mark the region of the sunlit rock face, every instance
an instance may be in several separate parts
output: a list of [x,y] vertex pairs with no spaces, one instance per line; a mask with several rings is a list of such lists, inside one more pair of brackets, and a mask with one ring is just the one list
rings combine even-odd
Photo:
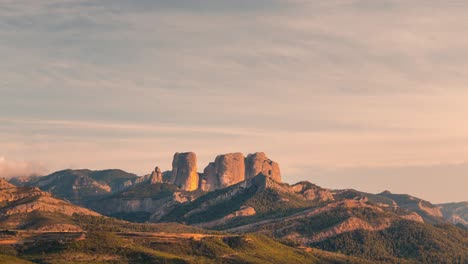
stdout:
[[155,170],[152,172],[149,180],[151,184],[162,183],[163,181],[163,176],[161,171],[159,167],[155,167]]
[[256,176],[261,173],[266,176],[278,182],[281,182],[281,175],[279,165],[278,163],[271,160],[267,157],[265,153],[261,152],[256,153],[248,155],[245,162],[246,174],[246,179],[250,179]]
[[230,154],[218,155],[215,160],[216,161],[210,163],[205,169],[200,184],[200,188],[205,191],[213,190],[230,186],[245,180],[245,158],[242,153],[228,153]]
[[197,158],[195,153],[191,152],[184,153],[175,153],[172,164],[172,175],[170,183],[174,184],[180,188],[187,191],[193,191],[198,189],[199,183],[199,176],[197,170]]

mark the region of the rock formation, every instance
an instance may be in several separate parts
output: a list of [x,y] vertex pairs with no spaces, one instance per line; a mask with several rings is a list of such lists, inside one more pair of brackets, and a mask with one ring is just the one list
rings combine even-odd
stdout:
[[261,173],[264,175],[269,177],[278,182],[281,182],[281,175],[279,165],[278,163],[271,160],[267,157],[265,153],[261,152],[258,152],[253,154],[249,154],[246,159],[245,165],[246,169],[246,174],[245,178],[250,179],[256,176]]
[[230,154],[219,155],[216,157],[215,162],[210,163],[205,169],[201,182],[200,186],[202,190],[207,191],[227,187],[235,184],[245,180],[245,158],[242,153],[228,153]]
[[162,173],[159,167],[155,167],[155,169],[151,174],[149,181],[151,184],[162,183],[163,181]]
[[216,189],[219,188],[219,179],[218,179],[216,167],[214,162],[210,162],[206,168],[205,168],[202,176],[200,179],[200,184],[199,188],[203,191],[211,191]]
[[197,161],[196,154],[192,152],[188,152],[186,153],[175,153],[173,160],[172,167],[172,175],[170,183],[174,184],[180,188],[187,191],[193,191],[198,189],[199,183],[199,176],[197,170]]

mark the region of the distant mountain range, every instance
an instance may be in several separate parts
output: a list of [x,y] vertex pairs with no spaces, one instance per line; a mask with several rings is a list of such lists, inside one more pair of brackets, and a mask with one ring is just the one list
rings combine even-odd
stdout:
[[[427,201],[405,194],[394,194],[387,191],[377,194],[372,194],[349,189],[345,190],[330,190],[305,181],[290,185],[282,182],[279,164],[271,160],[262,152],[250,154],[245,157],[240,153],[221,154],[204,169],[203,173],[199,173],[195,153],[175,153],[172,170],[163,172],[157,167],[149,174],[142,177],[120,170],[93,171],[89,170],[64,170],[43,177],[13,178],[9,183],[0,181],[3,203],[0,212],[0,225],[8,229],[28,229],[53,230],[55,225],[56,231],[73,230],[86,230],[76,219],[86,217],[100,218],[100,214],[132,222],[140,222],[150,226],[154,223],[178,223],[203,230],[215,230],[221,234],[254,234],[269,237],[291,248],[301,249],[305,252],[338,252],[357,258],[352,259],[339,255],[333,255],[332,259],[351,261],[358,263],[379,261],[385,263],[468,263],[468,202],[434,205]],[[235,263],[257,263],[248,261]]]

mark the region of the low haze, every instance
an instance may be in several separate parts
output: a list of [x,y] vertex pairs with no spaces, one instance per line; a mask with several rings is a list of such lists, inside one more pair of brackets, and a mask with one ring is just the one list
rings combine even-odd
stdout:
[[149,173],[157,165],[169,171],[174,151],[193,151],[198,154],[200,171],[219,154],[239,151],[245,154],[261,150],[280,163],[284,181],[291,183],[305,179],[327,188],[352,188],[370,192],[389,190],[396,193],[409,193],[436,203],[468,200],[468,122],[468,4],[463,1],[415,0],[333,0],[325,1],[277,0],[241,1],[221,0],[144,0],[125,1],[121,0],[0,0],[0,173],[3,177],[40,175],[66,168],[121,169],[143,175]]

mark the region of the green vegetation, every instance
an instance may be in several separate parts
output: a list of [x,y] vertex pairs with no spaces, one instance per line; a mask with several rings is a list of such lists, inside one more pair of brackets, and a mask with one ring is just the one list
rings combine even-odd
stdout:
[[14,214],[6,217],[1,220],[0,225],[0,229],[10,229],[14,228],[21,229],[38,229],[42,227],[47,226],[58,224],[72,224],[73,222],[71,217],[63,214],[50,212],[33,211],[27,214]]
[[0,263],[5,264],[31,264],[33,263],[19,258],[13,257],[15,256],[1,255],[0,253]]
[[114,218],[104,217],[100,217],[83,215],[79,215],[75,214],[73,217],[73,222],[78,226],[87,231],[106,232],[155,232],[178,233],[189,233],[212,234],[216,234],[219,232],[206,230],[201,228],[175,223],[135,223],[119,220]]
[[280,193],[273,189],[266,189],[259,192],[254,196],[246,202],[246,205],[255,208],[257,214],[270,215],[273,213],[278,214],[278,215],[288,213],[298,208],[302,208],[311,207],[313,203],[304,199],[303,199],[296,195],[291,193]]
[[187,217],[183,216],[188,212],[199,207],[205,203],[211,201],[235,188],[237,186],[232,186],[227,188],[211,192],[198,198],[194,202],[183,204],[177,207],[169,214],[162,219],[162,221],[182,221],[188,224],[192,224],[214,220],[218,219],[237,210],[251,197],[257,192],[257,186],[253,186],[244,190],[228,199],[210,206],[209,211],[204,211],[193,214]]
[[348,255],[359,256],[368,259],[380,261],[390,261],[396,258],[402,258],[427,263],[468,263],[468,231],[449,225],[431,225],[408,221],[401,220],[394,223],[390,228],[380,231],[375,232],[360,230],[340,235],[312,245],[325,250],[343,253]]
[[[123,237],[111,232],[91,231],[86,234],[86,239],[73,241],[68,243],[46,242],[41,242],[18,247],[16,254],[23,259],[37,263],[172,263],[176,264],[183,263],[229,264],[238,263],[250,263],[254,264],[273,263],[283,264],[294,263],[364,263],[358,259],[316,250],[312,253],[287,246],[267,237],[257,235],[235,236],[210,236],[197,239],[182,236],[174,236],[170,239],[160,238]],[[15,260],[14,253],[4,257],[8,260]],[[10,263],[23,263],[18,261]],[[1,260],[4,255],[0,255]]]
[[152,198],[150,199],[156,200],[172,196],[175,191],[177,191],[177,186],[170,184],[156,183],[158,184],[143,184],[137,185],[126,190],[122,192],[116,193],[104,199],[122,198],[123,199],[147,198]]
[[111,169],[107,170],[97,171],[92,171],[84,170],[82,171],[86,171],[90,177],[98,181],[107,183],[108,184],[112,187],[116,187],[121,185],[127,181],[129,180],[132,181],[138,178],[138,176],[134,174],[126,172],[122,170],[116,169]]
[[138,212],[134,212],[124,213],[124,212],[107,215],[110,217],[122,220],[138,223],[142,223],[147,222],[150,218],[152,214],[147,212],[141,211],[136,211]]
[[226,225],[221,227],[217,227],[217,229],[224,229],[258,221],[266,218],[287,216],[318,204],[303,199],[296,195],[291,193],[280,193],[276,190],[272,189],[260,189],[255,185],[251,186],[220,202],[212,204],[209,209],[195,213],[192,213],[186,216],[187,213],[197,208],[199,208],[204,204],[228,194],[235,186],[211,192],[198,198],[193,202],[180,205],[161,220],[166,221],[182,221],[188,224],[195,224],[219,219],[240,209],[242,205],[253,207],[257,213],[253,216],[249,217],[243,217],[231,222]]
[[116,190],[122,187],[126,181],[134,181],[138,177],[137,175],[120,170],[113,170],[93,171],[85,169],[81,170],[71,170],[70,169],[56,172],[52,174],[42,177],[32,177],[29,182],[21,183],[21,185],[32,186],[37,186],[43,190],[51,192],[54,196],[68,200],[78,204],[83,204],[85,201],[95,197],[108,194],[108,191],[105,186],[110,186],[112,190]]

